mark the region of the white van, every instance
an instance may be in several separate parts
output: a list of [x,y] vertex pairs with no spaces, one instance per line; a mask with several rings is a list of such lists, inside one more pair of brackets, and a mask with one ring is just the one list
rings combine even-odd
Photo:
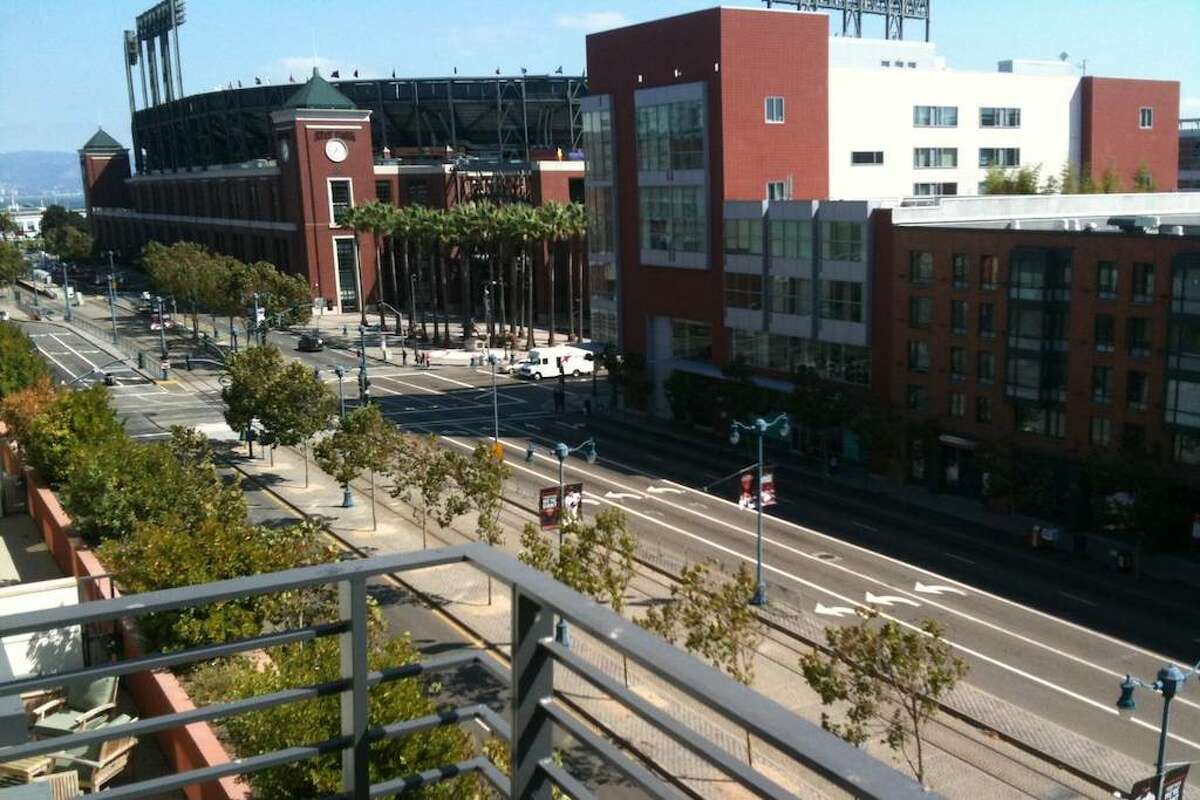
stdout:
[[594,354],[581,348],[566,346],[552,347],[538,348],[530,351],[526,360],[518,364],[517,374],[521,377],[537,380],[544,378],[556,378],[560,373],[560,363],[562,374],[576,377],[594,372]]

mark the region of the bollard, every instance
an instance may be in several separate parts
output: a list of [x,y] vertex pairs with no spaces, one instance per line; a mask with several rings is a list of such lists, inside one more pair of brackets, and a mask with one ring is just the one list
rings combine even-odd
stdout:
[[138,350],[137,357],[138,369],[145,369],[145,357],[144,352]]

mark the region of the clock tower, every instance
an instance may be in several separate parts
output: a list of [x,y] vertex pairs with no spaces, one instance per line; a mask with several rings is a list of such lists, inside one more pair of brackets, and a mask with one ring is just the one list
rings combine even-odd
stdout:
[[369,110],[358,110],[352,101],[320,76],[315,67],[312,76],[280,109],[270,113],[281,186],[281,195],[293,206],[286,211],[289,218],[305,220],[294,245],[304,256],[314,298],[323,298],[331,310],[349,313],[378,303],[380,288],[373,241],[369,233],[358,234],[338,222],[342,214],[352,207],[375,199],[373,153]]

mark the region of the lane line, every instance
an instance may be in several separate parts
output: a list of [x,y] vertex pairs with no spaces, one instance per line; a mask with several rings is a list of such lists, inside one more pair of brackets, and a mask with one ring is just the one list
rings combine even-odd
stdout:
[[972,560],[956,554],[948,552],[943,552],[943,555],[973,566],[976,565],[976,562]]

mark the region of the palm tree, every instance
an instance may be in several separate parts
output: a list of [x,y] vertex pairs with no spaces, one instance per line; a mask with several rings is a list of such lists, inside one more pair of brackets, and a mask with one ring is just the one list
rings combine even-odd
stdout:
[[[422,206],[412,206],[410,212],[413,223],[413,235],[418,247],[417,279],[416,284],[424,284],[424,274],[429,274],[430,298],[430,309],[433,313],[434,323],[434,341],[438,339],[438,320],[436,312],[436,281],[433,273],[432,258],[433,252],[436,247],[435,217],[437,212]],[[421,339],[429,341],[428,328],[425,314],[421,322]]]
[[[450,248],[458,238],[457,225],[451,211],[432,210],[430,215],[432,233],[438,256],[438,272],[437,279],[440,284],[441,312],[445,320],[442,337],[442,344],[448,347],[450,342],[448,316],[449,317],[447,271],[447,262]],[[435,316],[435,340],[437,337],[437,321]]]
[[[565,224],[568,243],[568,296],[570,312],[570,340],[579,342],[582,338],[583,320],[583,308],[582,297],[584,289],[582,264],[583,256],[581,245],[587,233],[587,212],[583,205],[578,203],[569,203],[565,209]],[[576,309],[575,280],[576,268],[578,268],[579,278],[578,284],[579,290],[578,319],[575,313]],[[578,322],[578,328],[576,333],[576,318]]]
[[539,233],[543,239],[549,243],[550,251],[547,261],[548,293],[548,309],[549,313],[548,326],[548,346],[554,346],[556,339],[556,323],[555,314],[556,306],[555,277],[558,247],[568,236],[568,207],[558,202],[549,202],[539,208],[539,218],[542,223],[542,227]]
[[[525,239],[527,249],[531,251],[534,241],[542,244],[543,254],[545,250],[545,242],[549,235],[549,226],[543,207],[528,208],[525,228],[526,232]],[[532,349],[536,343],[535,337],[534,268],[534,261],[531,254],[527,252],[525,260],[525,277],[527,293],[526,301],[527,329],[527,348]]]
[[[364,204],[353,209],[355,219],[361,225],[361,229],[371,233],[376,248],[376,296],[381,330],[385,328],[382,273],[383,269],[382,251],[384,238],[391,232],[393,207],[389,204],[373,201]],[[394,273],[394,258],[392,265]]]
[[[393,210],[391,217],[391,229],[389,235],[393,244],[391,249],[393,293],[399,306],[401,297],[397,284],[395,264],[395,244],[398,239],[400,243],[402,255],[403,283],[409,301],[409,325],[410,335],[415,335],[415,289],[410,267],[410,255],[411,243],[417,237],[419,206],[404,206]],[[396,334],[402,334],[399,309],[397,311]]]
[[367,324],[366,309],[360,252],[360,234],[369,230],[372,223],[372,214],[368,204],[351,207],[337,216],[336,223],[343,227],[351,229],[354,233],[355,262],[357,285],[357,302],[360,312],[360,323],[364,328]]

